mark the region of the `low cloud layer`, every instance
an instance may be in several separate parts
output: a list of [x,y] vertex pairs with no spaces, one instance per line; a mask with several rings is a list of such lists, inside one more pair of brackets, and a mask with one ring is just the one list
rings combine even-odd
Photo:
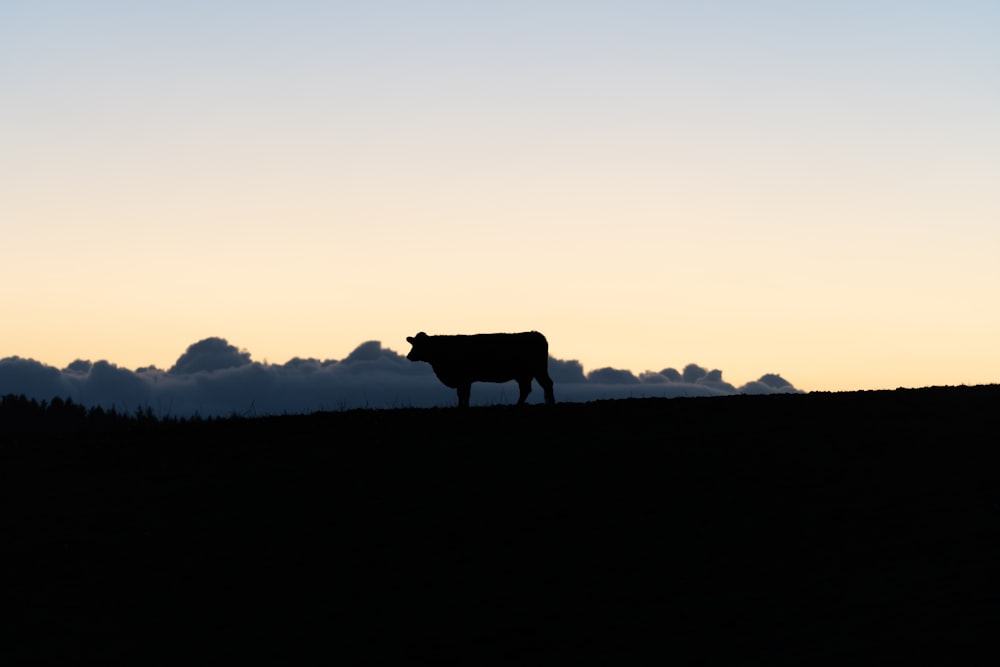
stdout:
[[[252,361],[250,352],[238,349],[221,338],[208,338],[190,346],[167,371],[153,367],[128,370],[107,361],[76,361],[61,370],[33,360],[16,357],[0,358],[0,395],[17,394],[40,400],[68,398],[83,405],[127,412],[150,409],[159,417],[297,414],[343,409],[451,406],[457,404],[456,391],[441,385],[426,362],[414,363],[377,341],[364,342],[341,361],[295,358],[280,366]],[[706,396],[745,394],[791,393],[799,391],[781,377],[770,373],[739,388],[723,380],[721,372],[690,364],[679,371],[672,368],[636,375],[626,370],[602,368],[585,373],[579,361],[550,358],[549,371],[554,380],[557,402],[583,402],[608,398]],[[480,406],[515,402],[519,392],[515,383],[474,383],[471,404]],[[529,403],[541,402],[542,390],[534,384]]]

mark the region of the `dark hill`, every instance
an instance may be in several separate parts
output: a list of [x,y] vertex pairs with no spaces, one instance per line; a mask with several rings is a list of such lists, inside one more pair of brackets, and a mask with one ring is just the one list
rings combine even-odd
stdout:
[[750,665],[884,664],[931,657],[967,665],[964,655],[996,651],[1000,591],[993,581],[1000,561],[1000,385],[872,392],[685,399],[644,399],[544,406],[342,412],[268,418],[182,421],[94,416],[71,410],[55,416],[0,411],[5,607],[13,618],[3,625],[0,660],[6,664],[109,662],[136,664],[259,660],[271,664],[727,664]]

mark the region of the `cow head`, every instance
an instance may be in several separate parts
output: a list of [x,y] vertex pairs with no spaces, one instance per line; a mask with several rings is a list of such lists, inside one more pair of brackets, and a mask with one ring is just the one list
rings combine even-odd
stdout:
[[430,337],[424,332],[420,332],[415,336],[405,338],[411,344],[412,348],[407,355],[407,359],[414,361],[428,361]]

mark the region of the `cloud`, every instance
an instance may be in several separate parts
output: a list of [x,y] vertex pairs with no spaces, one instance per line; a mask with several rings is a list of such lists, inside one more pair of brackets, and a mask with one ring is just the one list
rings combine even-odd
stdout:
[[561,360],[550,358],[549,365],[549,374],[555,384],[578,383],[583,383],[587,382],[582,365],[579,361],[573,360]]
[[250,352],[240,351],[222,338],[212,337],[191,345],[187,350],[167,372],[172,375],[179,375],[207,371],[208,372],[244,366],[252,364]]
[[766,374],[756,381],[748,383],[742,389],[742,393],[753,394],[792,393],[797,391],[791,384],[778,375],[772,374]]
[[[77,360],[60,370],[34,360],[15,357],[0,359],[0,395],[14,394],[42,400],[66,397],[88,407],[112,408],[128,413],[149,408],[159,417],[295,414],[344,409],[452,406],[457,402],[455,391],[442,385],[425,362],[414,363],[377,341],[365,341],[341,361],[297,357],[281,365],[253,362],[250,352],[236,348],[223,338],[211,337],[192,344],[167,371],[149,366],[130,371],[107,361]],[[640,373],[606,367],[585,373],[580,361],[550,358],[549,371],[554,381],[557,401],[576,402],[615,398],[713,396],[737,394],[795,393],[799,391],[778,375],[767,374],[738,388],[722,379],[722,372],[688,364],[681,373],[672,368]],[[477,383],[472,386],[472,405],[513,403],[519,394],[515,382],[499,384]],[[528,402],[542,402],[542,391],[535,385]]]
[[641,381],[629,371],[616,369],[608,367],[604,367],[593,371],[587,374],[587,381],[596,384],[621,385],[622,384],[637,384]]
[[72,392],[72,387],[66,380],[67,372],[61,372],[57,369],[30,359],[23,359],[17,356],[0,359],[0,395],[15,393],[32,397],[47,398],[57,396],[64,396]]

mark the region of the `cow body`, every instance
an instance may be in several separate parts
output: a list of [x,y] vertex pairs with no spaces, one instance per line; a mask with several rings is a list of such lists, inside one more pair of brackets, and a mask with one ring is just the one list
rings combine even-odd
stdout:
[[547,405],[555,403],[552,381],[547,371],[548,357],[548,342],[540,332],[461,335],[427,335],[424,331],[406,339],[413,346],[406,358],[412,361],[424,361],[430,363],[435,374],[443,384],[457,390],[460,407],[468,407],[472,383],[477,381],[498,382],[517,381],[519,389],[518,405],[523,404],[531,390],[531,379],[536,379],[543,389]]

